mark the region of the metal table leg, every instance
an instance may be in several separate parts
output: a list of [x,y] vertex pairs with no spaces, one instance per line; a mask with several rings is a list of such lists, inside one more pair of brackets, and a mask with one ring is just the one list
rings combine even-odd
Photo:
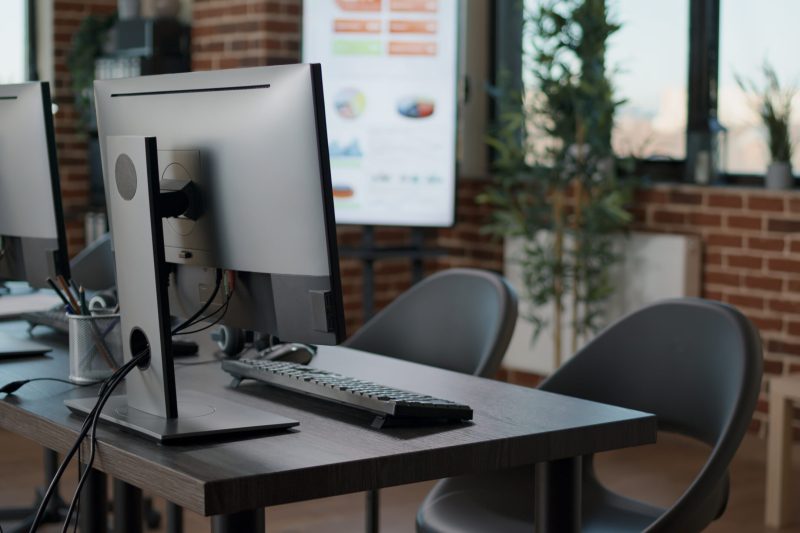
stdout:
[[579,532],[581,528],[581,488],[582,480],[581,465],[582,461],[581,457],[575,457],[537,464],[535,468],[535,530],[539,533],[548,533],[552,532],[563,533]]
[[265,513],[263,507],[259,509],[224,515],[219,515],[212,517],[212,533],[241,533],[245,532],[252,533],[265,533]]
[[142,491],[139,489],[123,481],[115,479],[113,484],[114,498],[114,533],[142,533],[143,529],[143,514]]
[[81,495],[81,505],[79,526],[82,533],[107,533],[108,528],[107,519],[107,496],[106,475],[98,470],[92,468],[89,473]]
[[365,529],[367,533],[379,533],[380,515],[380,494],[379,490],[372,490],[366,492],[366,518]]
[[166,533],[183,533],[183,509],[179,506],[170,502],[167,502],[166,509]]

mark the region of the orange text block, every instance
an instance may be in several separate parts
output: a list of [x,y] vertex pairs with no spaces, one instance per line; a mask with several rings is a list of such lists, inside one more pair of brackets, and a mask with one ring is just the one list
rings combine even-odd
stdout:
[[381,9],[382,0],[336,0],[337,4],[341,10],[351,12],[379,12]]
[[437,25],[436,21],[422,21],[400,20],[392,20],[390,23],[390,32],[393,33],[418,34],[435,34],[437,31]]
[[438,8],[438,0],[390,0],[390,10],[397,12],[419,12],[428,13],[437,12]]
[[397,41],[389,41],[389,55],[406,56],[435,56],[437,52],[437,45],[433,42],[419,42]]
[[381,27],[381,21],[379,20],[351,19],[336,19],[334,22],[334,32],[339,33],[362,33],[373,34],[380,33]]

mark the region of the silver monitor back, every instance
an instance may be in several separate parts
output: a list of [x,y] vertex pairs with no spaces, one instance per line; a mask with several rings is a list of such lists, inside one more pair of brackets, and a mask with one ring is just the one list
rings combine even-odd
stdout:
[[[96,81],[95,88],[100,145],[107,191],[110,175],[105,143],[108,136],[129,135],[157,137],[160,178],[192,179],[200,191],[201,217],[164,220],[165,260],[177,266],[170,282],[170,310],[175,316],[189,316],[212,295],[216,268],[236,271],[235,292],[223,322],[229,325],[276,335],[282,339],[322,344],[336,344],[345,338],[321,77],[319,65],[289,65]],[[224,303],[221,293],[209,310],[214,311]]]
[[47,82],[33,82],[0,86],[0,280],[15,280],[26,281],[35,287],[47,287],[46,278],[60,274],[69,277],[69,267],[60,191],[49,86]]

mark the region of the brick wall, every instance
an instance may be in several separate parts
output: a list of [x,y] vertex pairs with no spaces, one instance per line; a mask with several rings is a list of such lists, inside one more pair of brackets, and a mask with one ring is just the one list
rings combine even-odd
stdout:
[[83,19],[90,15],[108,15],[116,10],[116,0],[95,0],[75,1],[55,0],[53,7],[54,78],[51,83],[52,96],[58,107],[54,120],[63,203],[65,211],[69,250],[72,256],[82,249],[84,244],[83,215],[89,203],[89,177],[86,135],[79,128],[71,86],[71,79],[67,69],[66,62],[73,36]]
[[[765,377],[778,374],[800,372],[800,192],[770,192],[758,189],[747,189],[686,186],[659,186],[639,192],[634,210],[637,230],[699,235],[703,243],[703,264],[702,297],[727,302],[739,308],[760,330],[763,342],[765,361]],[[754,428],[759,428],[767,419],[768,401],[763,394],[754,419]]]
[[300,59],[300,30],[301,4],[300,0],[194,0],[192,18],[192,62],[194,70],[202,70],[295,63]]

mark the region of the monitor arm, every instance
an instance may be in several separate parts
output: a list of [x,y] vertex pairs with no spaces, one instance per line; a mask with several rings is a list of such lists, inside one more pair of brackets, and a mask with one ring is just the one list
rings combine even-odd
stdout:
[[198,188],[193,181],[186,179],[162,179],[160,182],[160,192],[157,209],[161,218],[172,218],[183,217],[193,220],[197,220],[202,213],[202,209],[201,196]]

